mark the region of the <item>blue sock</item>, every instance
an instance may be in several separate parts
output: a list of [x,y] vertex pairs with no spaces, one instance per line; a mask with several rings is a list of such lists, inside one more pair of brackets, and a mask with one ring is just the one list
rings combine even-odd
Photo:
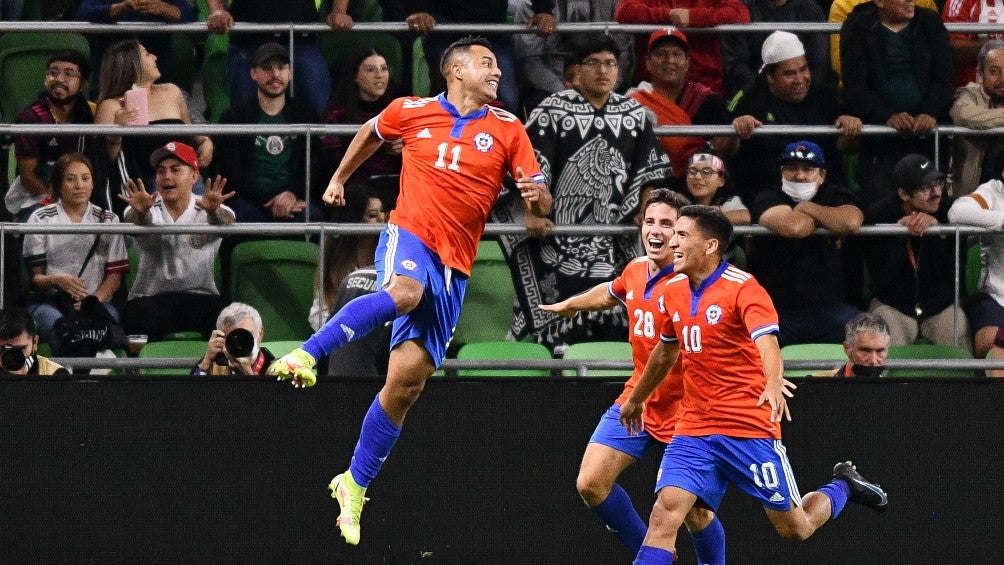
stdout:
[[358,297],[347,303],[336,313],[315,333],[301,347],[314,358],[319,359],[332,351],[366,335],[377,327],[397,317],[397,310],[392,298],[386,290],[381,289],[374,293]]
[[725,534],[723,526],[716,515],[712,522],[705,528],[697,532],[690,532],[693,543],[699,564],[706,565],[725,565]]
[[830,500],[832,509],[830,519],[835,519],[843,509],[850,495],[850,487],[846,481],[842,479],[836,479],[819,488],[817,491],[827,496]]
[[617,535],[620,541],[632,551],[637,552],[642,545],[647,529],[646,525],[639,515],[626,491],[619,485],[615,483],[609,495],[603,502],[592,509],[604,524]]
[[359,438],[356,445],[349,469],[355,482],[362,487],[366,488],[379,472],[383,464],[400,434],[401,428],[397,427],[388,417],[379,402],[379,395],[376,396],[364,418]]
[[672,551],[650,546],[641,546],[632,565],[671,565],[675,557]]

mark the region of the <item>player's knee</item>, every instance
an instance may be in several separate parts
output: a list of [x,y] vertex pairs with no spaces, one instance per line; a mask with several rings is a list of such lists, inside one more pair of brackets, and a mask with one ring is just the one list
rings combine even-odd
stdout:
[[418,306],[421,301],[424,294],[424,288],[417,280],[406,277],[395,275],[391,283],[385,289],[394,301],[398,314],[402,315],[412,311]]
[[690,509],[685,517],[684,522],[689,532],[698,532],[704,530],[715,519],[715,514],[709,509],[695,506]]
[[576,487],[579,494],[587,506],[591,507],[595,507],[599,505],[609,496],[612,485],[608,485],[598,477],[592,474],[580,472],[577,478]]
[[793,522],[775,522],[774,525],[779,535],[784,539],[792,541],[804,541],[810,537],[814,531],[810,524],[798,520]]
[[661,497],[657,497],[649,522],[649,529],[659,531],[671,531],[675,532],[683,524],[687,510],[675,507],[669,504]]
[[402,410],[407,411],[417,400],[424,388],[425,379],[402,382],[395,382],[386,387],[386,392],[387,400],[394,406],[396,410]]

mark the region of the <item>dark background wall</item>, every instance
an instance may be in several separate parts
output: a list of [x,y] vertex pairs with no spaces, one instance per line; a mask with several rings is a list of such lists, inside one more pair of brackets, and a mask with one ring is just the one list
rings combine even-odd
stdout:
[[[0,383],[0,562],[268,562],[366,564],[628,564],[633,559],[582,505],[573,487],[582,451],[597,420],[621,388],[618,383],[525,381],[481,382],[433,381],[410,415],[400,441],[368,493],[372,500],[363,512],[363,537],[358,548],[345,545],[334,526],[338,510],[325,485],[348,465],[363,414],[381,384],[372,382],[323,382],[303,392],[274,382],[145,381],[7,381]],[[719,512],[726,529],[730,563],[850,564],[855,563],[1003,563],[1004,544],[1004,382],[803,382],[791,403],[795,421],[785,425],[785,441],[803,495],[829,479],[833,463],[849,458],[890,492],[890,510],[884,515],[853,505],[803,545],[779,540],[757,503],[732,489]],[[623,481],[644,517],[649,513],[659,454],[650,453]],[[680,562],[694,563],[688,535],[680,535]]]

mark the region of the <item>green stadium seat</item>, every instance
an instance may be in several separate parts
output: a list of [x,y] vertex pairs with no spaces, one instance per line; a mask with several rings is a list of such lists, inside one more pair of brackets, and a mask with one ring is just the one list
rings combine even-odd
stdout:
[[[833,361],[833,369],[846,363],[847,357],[842,344],[826,343],[789,344],[781,349],[782,359],[786,362],[792,360],[808,360]],[[790,370],[786,369],[784,373],[785,378],[808,376],[823,369],[810,370],[806,369]]]
[[314,332],[307,321],[314,294],[314,284],[320,247],[314,243],[291,240],[261,240],[239,243],[233,250],[230,263],[230,295],[232,300],[246,303],[256,308],[261,315],[266,335],[273,340],[304,340]]
[[[584,342],[571,344],[563,355],[563,359],[582,360],[625,360],[629,361],[633,360],[632,348],[629,342],[615,341],[605,341],[601,342]],[[611,369],[589,369],[585,375],[589,377],[631,377],[632,369],[621,370]],[[564,370],[562,375],[572,377],[576,376],[576,370]]]
[[[175,340],[151,342],[147,343],[139,354],[138,358],[190,358],[192,366],[205,355],[207,343],[203,338],[198,340]],[[143,369],[141,374],[150,375],[188,375],[192,367],[183,368],[159,368]]]
[[[552,359],[550,351],[542,345],[535,343],[498,341],[488,342],[469,343],[460,348],[457,355],[457,359],[473,360],[478,359],[494,360],[503,359]],[[547,369],[462,369],[457,372],[460,377],[480,376],[503,377],[549,377],[551,372]]]
[[[953,359],[973,359],[972,353],[964,348],[952,345],[922,344],[917,343],[908,345],[890,347],[887,359],[917,359],[924,360]],[[973,377],[975,373],[971,370],[959,369],[891,369],[887,372],[889,377]]]
[[301,347],[303,344],[303,340],[276,340],[274,341],[263,341],[261,346],[268,349],[276,358],[281,357],[289,353],[294,349]]
[[8,32],[0,36],[0,109],[5,123],[13,123],[18,112],[36,99],[43,88],[44,75],[48,58],[57,51],[65,49],[75,49],[90,58],[90,48],[86,38],[82,34],[63,32]]
[[468,283],[464,303],[454,336],[453,342],[459,345],[476,342],[501,341],[505,339],[511,326],[512,310],[515,293],[509,266],[506,262],[500,246],[496,241],[484,240],[479,243],[478,252],[472,268],[472,275]]

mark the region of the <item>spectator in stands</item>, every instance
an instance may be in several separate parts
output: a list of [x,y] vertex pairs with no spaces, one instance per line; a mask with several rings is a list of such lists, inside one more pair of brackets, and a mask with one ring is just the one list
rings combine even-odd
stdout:
[[[829,6],[827,23],[834,23],[843,24],[852,10],[858,5],[870,1],[868,0],[833,0]],[[832,68],[836,76],[839,85],[841,81],[840,34],[834,33],[830,33],[830,59]],[[915,0],[916,7],[937,11],[939,10],[934,0]]]
[[705,152],[699,152],[692,155],[685,170],[686,178],[686,188],[684,194],[692,203],[716,207],[721,210],[733,225],[747,225],[751,223],[751,216],[750,211],[731,187],[725,165],[721,158],[713,154]]
[[[343,68],[325,118],[327,124],[363,124],[383,110],[396,96],[386,59],[375,47],[364,47]],[[393,209],[399,189],[399,180],[402,163],[401,158],[402,140],[386,143],[371,157],[365,161],[350,178],[350,182],[363,182],[378,188],[380,197]],[[329,135],[321,138],[321,154],[324,161],[323,178],[330,178],[344,156],[352,136]]]
[[[671,173],[669,160],[658,143],[649,114],[637,101],[612,92],[617,81],[619,47],[612,37],[599,34],[584,35],[576,52],[575,90],[566,90],[549,96],[531,113],[526,129],[555,198],[549,218],[530,218],[519,199],[515,197],[496,206],[493,216],[496,222],[526,222],[527,236],[501,236],[501,244],[513,273],[518,274],[517,299],[511,333],[518,340],[531,333],[537,341],[559,352],[576,340],[622,339],[627,324],[623,309],[580,313],[570,320],[536,308],[540,303],[554,303],[607,280],[638,253],[636,236],[552,236],[553,225],[628,224],[634,220],[645,188],[667,186]],[[578,123],[582,127],[568,128],[566,123]]]
[[[214,265],[221,237],[213,234],[149,234],[135,236],[138,259],[137,277],[129,291],[129,298],[126,308],[126,330],[131,334],[145,334],[153,342],[169,332],[195,330],[207,336],[212,332],[216,316],[223,306],[214,278]],[[199,175],[198,156],[193,148],[180,142],[171,142],[151,153],[150,161],[156,170],[156,191],[152,194],[147,192],[141,179],[130,179],[127,185],[130,197],[118,196],[129,203],[124,215],[125,221],[141,225],[229,225],[235,221],[234,212],[222,203],[233,197],[234,193],[222,193],[227,183],[224,178],[207,179],[205,193],[196,199],[191,189]]]
[[[221,141],[218,162],[221,174],[228,178],[237,195],[230,204],[241,222],[283,221],[288,220],[304,221],[308,217],[314,221],[322,220],[322,211],[316,203],[308,201],[306,191],[308,175],[305,162],[306,143],[316,143],[316,139],[302,134],[286,135],[263,133],[256,136],[234,136]],[[282,124],[315,123],[319,121],[311,105],[290,95],[289,88],[291,77],[290,57],[287,48],[277,43],[265,43],[255,53],[250,73],[257,87],[256,93],[247,100],[226,110],[221,117],[221,124],[260,124],[264,126]],[[316,190],[314,200],[319,198],[321,190]]]
[[812,376],[846,377],[879,377],[884,375],[884,365],[887,357],[890,344],[890,336],[888,327],[881,317],[873,313],[861,313],[847,322],[845,329],[844,350],[847,357],[847,362],[839,368],[828,371],[813,373]]
[[191,375],[264,375],[267,369],[276,358],[268,349],[260,346],[265,334],[261,316],[255,308],[245,303],[235,302],[223,308],[216,320],[216,327],[212,332],[208,341],[205,355],[191,370]]
[[[309,322],[316,332],[338,308],[333,308],[340,285],[351,272],[365,268],[372,270],[378,237],[374,234],[361,236],[342,234],[327,237],[324,242],[323,257],[324,274],[319,272],[314,301],[310,309]],[[345,204],[333,210],[330,220],[336,223],[351,223],[384,224],[388,220],[382,200],[375,196],[370,186],[359,184],[351,184],[346,187],[344,196]]]
[[[1004,359],[1004,324],[998,328],[988,358],[997,360],[998,359]],[[991,377],[1004,377],[1004,369],[992,369],[987,374]]]
[[[739,0],[621,0],[617,9],[616,18],[619,23],[646,24],[663,24],[685,29],[689,27],[701,28],[712,27],[723,24],[741,24],[750,22],[750,15],[745,5]],[[720,95],[724,95],[724,87],[720,39],[717,33],[693,34],[689,41],[688,53],[690,61],[689,79],[707,86]],[[644,41],[636,41],[636,61],[644,61]]]
[[[42,136],[22,135],[16,136],[14,149],[17,162],[18,180],[12,185],[5,198],[8,210],[19,221],[23,221],[44,202],[51,200],[50,175],[53,165],[58,158],[66,153],[88,151],[93,158],[97,141],[93,136],[71,135]],[[53,54],[47,61],[44,82],[44,91],[36,102],[22,110],[15,119],[16,124],[48,125],[55,124],[90,124],[94,122],[93,109],[83,93],[89,77],[90,67],[86,57],[77,50],[62,50]],[[102,186],[103,174],[94,177],[98,186]]]
[[[972,82],[957,91],[955,101],[950,111],[952,121],[957,125],[973,129],[984,129],[1004,127],[1004,39],[991,39],[982,46],[976,59],[979,78],[978,82]],[[970,194],[981,182],[996,176],[985,161],[987,155],[1003,141],[1000,136],[973,136],[955,135],[951,190],[954,197]]]
[[[843,184],[843,176],[841,152],[856,151],[862,126],[860,119],[843,111],[832,88],[814,83],[802,43],[797,36],[788,32],[778,31],[771,34],[761,47],[763,64],[757,81],[751,90],[738,93],[729,104],[734,117],[733,126],[742,141],[731,169],[745,172],[739,195],[748,202],[752,202],[759,193],[777,184],[776,171],[762,165],[775,159],[787,145],[802,138],[810,140],[821,147],[828,160],[827,175],[830,181]],[[841,136],[822,135],[815,138],[801,136],[753,135],[756,129],[763,125],[831,125],[841,130]]]
[[889,182],[889,172],[899,159],[910,152],[934,156],[934,140],[930,134],[939,121],[946,119],[952,100],[954,82],[951,50],[946,29],[938,13],[927,9],[915,9],[914,0],[876,0],[854,7],[841,29],[842,60],[856,62],[843,68],[844,100],[866,123],[890,126],[900,132],[899,136],[871,136],[862,141],[858,164],[857,180],[863,192],[863,201],[868,202],[884,194]]
[[[507,0],[483,0],[479,2],[470,2],[463,0],[421,0],[412,3],[412,13],[405,18],[411,32],[423,34],[423,48],[429,68],[431,90],[433,94],[445,90],[445,77],[439,63],[448,46],[462,36],[456,34],[444,33],[428,34],[439,23],[456,23],[497,24],[506,22],[508,4]],[[491,42],[503,79],[499,82],[497,99],[510,111],[517,112],[519,107],[519,76],[516,72],[516,56],[512,33],[500,34],[483,34]],[[533,15],[526,23],[527,28],[535,28],[538,34],[546,36],[556,30],[557,23],[552,12],[555,4],[554,0],[529,0]]]
[[[520,98],[526,113],[520,112],[523,117],[550,94],[556,93],[567,88],[564,84],[564,72],[567,67],[566,60],[573,53],[576,34],[521,34],[514,34],[516,67],[523,82],[523,87]],[[607,22],[614,20],[618,0],[571,0],[562,2],[554,2],[552,15],[559,24],[566,23]],[[631,69],[633,37],[629,34],[610,34],[617,42],[621,50],[618,66],[622,69]],[[517,9],[514,18],[516,24],[530,25],[536,15],[532,3],[522,2]],[[620,89],[623,76],[615,89]]]
[[0,373],[7,373],[17,375],[39,375],[46,376],[62,374],[68,374],[67,370],[60,365],[43,356],[37,354],[38,340],[35,330],[35,323],[31,316],[24,310],[18,307],[8,307],[0,311]]
[[[738,92],[752,90],[762,64],[761,47],[768,37],[768,33],[750,33],[725,34],[720,37],[724,72],[725,92],[730,96]],[[774,23],[779,25],[791,22],[825,22],[825,16],[817,0],[742,0],[749,12],[751,23]],[[830,69],[828,33],[803,33],[798,36],[804,46],[813,84],[819,86],[829,83]]]
[[[38,324],[38,335],[58,350],[59,345],[53,334],[53,328],[59,319],[75,310],[79,310],[82,302],[88,296],[94,296],[113,319],[119,321],[119,313],[110,301],[121,286],[123,275],[130,270],[123,235],[97,233],[93,235],[31,233],[24,236],[23,252],[34,299],[28,308]],[[52,168],[54,203],[37,209],[28,219],[28,225],[52,225],[118,223],[118,216],[89,202],[93,189],[94,172],[90,161],[81,153],[67,153],[56,160]]]
[[[998,327],[1004,324],[1004,234],[998,233],[980,234],[982,266],[976,295],[972,297],[969,307],[969,319],[971,330],[974,334],[973,353],[976,358],[984,358],[994,341]],[[997,175],[995,179],[982,184],[972,193],[958,198],[949,209],[948,218],[951,223],[976,226],[994,230],[1004,230],[1004,147],[998,146],[989,158]]]
[[[268,24],[287,23],[314,23],[323,19],[318,12],[320,4],[312,0],[289,0],[279,3],[269,0],[231,0],[227,9],[225,0],[207,0],[210,13],[206,21],[210,33],[226,34],[236,22]],[[294,36],[296,59],[293,63],[293,75],[295,79],[295,92],[313,108],[316,115],[323,115],[332,90],[328,67],[321,50],[318,37],[314,34],[299,33]],[[230,36],[227,57],[227,88],[231,103],[236,104],[254,97],[257,87],[251,77],[252,67],[256,66],[254,55],[263,44],[270,42],[286,43],[289,35],[285,32],[271,33],[241,33]],[[346,14],[347,0],[335,0],[332,4],[332,11],[325,20],[333,30],[346,30],[352,26],[352,18]]]
[[[101,66],[101,90],[95,118],[97,124],[139,125],[152,124],[191,124],[186,98],[178,87],[171,83],[154,83],[161,76],[156,56],[146,50],[144,46],[135,40],[125,40],[114,44],[105,51]],[[172,139],[179,139],[196,148],[200,167],[205,168],[212,162],[214,148],[212,140],[208,136],[197,135],[186,138],[175,136],[107,136],[107,155],[112,164],[109,173],[109,192],[102,201],[102,206],[119,211],[121,202],[111,196],[112,192],[127,196],[125,186],[127,179],[137,178],[152,186],[156,182],[154,168],[149,162],[149,154]],[[141,90],[139,99],[147,99],[145,113],[140,102],[136,108],[126,104],[126,92],[135,89]],[[201,180],[196,188],[196,192],[202,192]]]
[[[175,24],[182,24],[194,22],[198,11],[192,1],[184,0],[82,0],[77,9],[75,19],[100,24],[145,22]],[[123,39],[134,38],[143,44],[158,60],[163,73],[161,80],[171,82],[172,33],[148,33],[146,34],[97,34],[90,36],[92,58],[95,62],[102,60],[102,55],[107,47]]]
[[[726,125],[732,122],[723,99],[706,86],[687,79],[690,62],[688,54],[688,39],[678,28],[669,27],[654,31],[649,37],[645,64],[652,82],[641,82],[638,87],[628,91],[627,96],[635,99],[651,111],[654,123],[659,126],[682,125]],[[690,156],[703,149],[708,141],[700,137],[674,136],[660,136],[659,141],[671,160],[677,190],[687,182],[684,175]],[[735,136],[715,136],[709,140],[716,153],[729,156],[738,144]]]
[[[977,55],[988,39],[1004,39],[1004,33],[951,33],[949,37],[953,55],[953,64],[955,71],[955,86],[960,88],[977,79]],[[995,24],[1000,25],[1004,22],[1004,4],[999,4],[994,0],[957,0],[944,2],[942,10],[942,19],[946,24],[963,23]]]
[[968,329],[965,313],[956,303],[955,276],[964,273],[956,267],[956,259],[961,250],[955,237],[943,235],[924,237],[929,226],[948,223],[948,212],[953,200],[944,194],[945,177],[929,158],[915,153],[902,157],[891,173],[891,192],[869,208],[865,222],[871,224],[898,224],[908,227],[908,237],[881,237],[872,239],[866,247],[866,253],[872,299],[868,310],[882,318],[890,328],[891,345],[907,345],[922,337],[935,344],[969,346]]
[[[844,237],[857,231],[862,224],[863,216],[854,196],[847,188],[828,181],[825,157],[820,146],[809,141],[797,141],[786,146],[779,159],[781,184],[759,194],[751,207],[754,220],[778,235],[754,237],[748,258],[750,270],[769,293],[778,311],[780,323],[779,343],[783,346],[798,343],[840,343],[843,339],[844,324],[860,312],[848,302],[844,254],[842,248]],[[832,232],[834,237],[812,235],[819,227]]]

